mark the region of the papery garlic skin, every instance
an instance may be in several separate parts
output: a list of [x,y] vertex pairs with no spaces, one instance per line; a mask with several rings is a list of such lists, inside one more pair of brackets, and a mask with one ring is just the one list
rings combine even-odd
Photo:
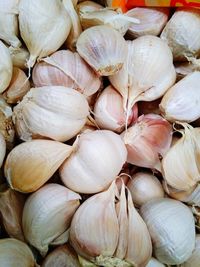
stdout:
[[0,169],[3,163],[4,158],[6,153],[6,143],[3,135],[0,133]]
[[14,267],[18,266],[23,267],[34,267],[38,266],[35,261],[34,256],[28,245],[16,239],[10,238],[3,238],[5,239],[0,239],[0,260],[1,266],[7,267],[5,266]]
[[194,219],[192,213],[188,207],[180,202],[172,199],[162,198],[164,199],[158,199],[152,200],[143,205],[140,211],[143,218],[146,223],[150,233],[152,240],[155,255],[158,260],[163,263],[173,265],[180,264],[189,259],[194,249],[195,243],[195,226]]
[[99,78],[83,59],[80,57],[78,53],[74,53],[68,50],[61,50],[54,53],[49,57],[38,63],[34,66],[32,76],[33,82],[36,87],[55,85],[63,86],[73,88],[87,96],[92,95],[97,92],[101,85],[101,81]]
[[40,136],[50,138],[59,141],[67,141],[76,135],[86,123],[87,116],[89,115],[89,107],[87,101],[83,95],[71,88],[60,86],[46,86],[44,87],[32,88],[25,96],[21,102],[14,108],[13,115],[13,120],[18,134],[21,139],[25,141],[40,137]]
[[140,116],[134,125],[130,127],[125,131],[121,134],[127,149],[128,153],[127,162],[141,167],[154,168],[160,170],[161,168],[160,157],[162,157],[166,154],[170,147],[172,138],[172,127],[169,122],[164,119],[160,116],[155,114],[149,114]]
[[35,140],[23,143],[15,147],[7,156],[4,168],[5,176],[11,188],[24,193],[33,192],[42,186],[55,172],[60,166],[66,158],[70,155],[72,151],[72,147],[55,141],[45,140]]
[[152,257],[146,266],[147,267],[165,267],[165,265],[160,262],[156,259]]
[[128,49],[128,56],[126,62],[118,73],[109,77],[111,83],[120,93],[123,97],[124,101],[124,107],[127,107],[128,113],[130,110],[134,104],[139,101],[152,101],[157,99],[161,97],[174,83],[176,79],[176,74],[175,69],[173,65],[173,61],[172,54],[169,48],[166,43],[156,36],[147,35],[138,38],[133,41],[127,41]]
[[191,57],[192,58],[198,57],[200,54],[200,30],[199,32],[200,24],[200,10],[193,8],[178,8],[166,25],[160,37],[167,42],[170,47],[172,51],[174,60],[177,61],[184,61]]
[[196,236],[196,241],[195,248],[190,258],[185,262],[180,266],[182,267],[199,267],[200,257],[200,236],[198,233]]
[[161,184],[157,178],[153,175],[149,173],[142,172],[138,172],[132,176],[132,177],[133,178],[128,181],[127,186],[131,193],[133,202],[136,206],[141,206],[152,199],[165,197],[164,196],[164,191]]
[[5,98],[7,103],[14,104],[18,103],[23,97],[30,89],[30,83],[24,71],[23,71],[19,68],[14,67],[13,69],[13,73],[11,81],[8,88],[3,94],[4,98]]
[[97,131],[88,132],[80,135],[74,148],[74,152],[72,154],[69,159],[64,162],[60,169],[60,174],[62,182],[69,188],[77,192],[82,193],[86,193],[90,194],[102,191],[108,187],[110,183],[114,180],[119,173],[122,167],[126,160],[127,152],[124,144],[120,137],[116,134],[110,131],[106,130],[95,130]]
[[[126,121],[126,113],[123,107],[123,101],[122,96],[111,86],[107,86],[99,96],[96,101],[94,107],[94,117],[96,122],[100,128],[105,129],[111,130],[119,133],[123,131],[125,127]],[[137,118],[137,112],[138,114],[137,103],[133,108],[131,113],[130,113],[128,118],[127,125],[129,125],[133,120],[134,122]]]
[[161,102],[159,106],[162,113],[167,120],[173,122],[179,121],[184,122],[192,122],[200,117],[200,86],[199,88],[200,80],[200,72],[196,71],[188,75],[169,89],[163,97]]
[[77,44],[77,50],[81,57],[100,75],[105,76],[112,75],[120,70],[125,62],[127,55],[127,45],[124,39],[120,33],[108,26],[103,25],[99,26],[95,26],[88,29],[83,32],[78,39]]
[[30,55],[27,49],[23,47],[17,48],[18,49],[11,47],[9,47],[9,50],[13,64],[13,66],[23,69],[26,69],[27,68],[27,64],[26,64]]
[[0,52],[1,56],[0,61],[0,93],[1,93],[6,90],[11,80],[12,76],[13,66],[12,61],[8,48],[4,45],[2,41],[0,41]]
[[140,23],[138,24],[131,24],[128,31],[128,35],[134,38],[145,35],[159,35],[167,22],[169,15],[169,9],[167,8],[153,8],[137,7],[130,10],[125,14],[128,16],[133,17],[139,19]]
[[29,59],[27,63],[28,67],[33,67],[37,58],[40,59],[54,52],[63,44],[67,37],[69,33],[71,26],[71,22],[67,12],[64,8],[62,3],[58,0],[35,0],[33,5],[32,0],[21,0],[19,6],[19,22],[20,32],[21,36],[25,43],[30,53]]
[[58,184],[47,184],[31,195],[27,200],[24,207],[22,221],[23,228],[24,234],[28,242],[32,245],[39,250],[42,255],[46,254],[48,250],[48,246],[50,245],[52,241],[69,228],[72,217],[79,205],[80,195],[77,194],[63,186]]
[[18,16],[17,18],[18,10],[19,0],[6,0],[8,1],[1,0],[0,3],[0,39],[4,41],[8,44],[15,48],[21,46],[21,43],[17,36],[18,36]]

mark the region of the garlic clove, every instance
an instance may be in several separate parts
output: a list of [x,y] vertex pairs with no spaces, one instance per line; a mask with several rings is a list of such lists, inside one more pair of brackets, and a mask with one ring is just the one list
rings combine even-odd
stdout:
[[13,64],[13,66],[18,67],[16,68],[26,69],[27,67],[26,63],[28,60],[29,56],[30,56],[28,51],[27,49],[23,47],[17,48],[9,47],[9,50]]
[[24,243],[23,242],[16,239],[10,238],[3,238],[5,239],[0,239],[0,265],[6,267],[6,266],[13,267],[19,266],[22,267],[36,267],[38,266],[35,261],[33,254],[29,247]]
[[65,187],[58,184],[47,184],[31,195],[27,200],[24,207],[22,221],[24,234],[27,241],[32,245],[39,250],[40,254],[44,256],[48,252],[48,247],[51,243],[55,239],[68,229],[70,225],[72,217],[76,210],[80,204],[79,201],[82,198],[77,194],[70,190]]
[[127,186],[130,191],[132,197],[133,203],[137,206],[141,206],[152,199],[165,197],[164,196],[164,191],[160,182],[157,178],[157,177],[149,173],[143,172],[138,172],[131,177],[133,178],[129,180]]
[[3,163],[6,152],[6,143],[3,135],[0,133],[0,169]]
[[198,233],[196,236],[196,241],[195,248],[191,256],[187,261],[183,263],[182,267],[199,267],[200,257],[200,236]]
[[14,108],[13,117],[17,132],[20,138],[25,141],[40,137],[50,138],[59,141],[67,141],[76,135],[86,123],[86,119],[89,113],[89,109],[87,101],[83,95],[73,89],[60,86],[46,86],[44,87],[32,88],[25,96],[21,102]]
[[12,61],[8,48],[4,45],[2,41],[0,41],[0,52],[1,56],[0,65],[0,93],[4,92],[9,85],[10,81],[11,81],[13,68]]
[[19,22],[20,32],[21,36],[27,47],[30,53],[30,56],[27,65],[30,69],[35,63],[37,58],[40,59],[54,52],[63,44],[67,37],[70,31],[71,26],[71,22],[70,18],[61,1],[53,0],[43,0],[42,2],[39,0],[35,0],[33,5],[31,0],[21,0],[19,6]]
[[88,29],[83,32],[80,36],[77,42],[77,50],[81,57],[100,75],[106,76],[111,75],[118,72],[122,67],[125,62],[127,55],[127,45],[124,39],[120,33],[108,26],[101,25],[99,26],[95,26]]
[[22,213],[25,201],[25,199],[23,195],[9,188],[4,184],[0,186],[0,211],[2,222],[7,233],[10,237],[18,239],[22,241],[24,241],[24,235],[22,229]]
[[131,24],[128,31],[128,36],[132,38],[132,39],[145,35],[159,35],[167,22],[169,15],[169,9],[167,8],[153,8],[137,7],[128,11],[126,14],[127,15],[131,17],[137,18],[140,22],[139,24]]
[[164,119],[160,116],[155,114],[146,114],[148,115],[143,115],[139,117],[135,124],[126,131],[122,133],[122,136],[128,152],[127,162],[128,162],[137,166],[145,167],[150,168],[154,168],[158,170],[161,168],[160,157],[163,157],[169,149],[171,144],[172,136],[172,126]]
[[146,265],[150,259],[152,254],[152,247],[150,235],[146,225],[142,218],[137,211],[134,206],[132,200],[130,191],[128,189],[128,216],[129,220],[128,225],[128,243],[127,252],[125,257],[126,261],[130,263],[134,266],[146,266]]
[[166,25],[162,33],[161,34],[161,38],[168,43],[172,51],[174,60],[177,61],[186,61],[189,57],[194,58],[200,56],[200,34],[199,30],[200,26],[200,10],[193,8],[178,8]]
[[3,94],[4,98],[5,98],[7,103],[11,104],[15,104],[21,100],[22,100],[23,96],[30,90],[30,83],[24,71],[19,68],[14,67],[13,70],[13,75],[10,83],[8,88],[7,89]]
[[147,267],[165,267],[165,265],[160,262],[156,259],[152,257],[146,266]]
[[[125,127],[126,121],[126,115],[125,111],[123,107],[123,101],[122,96],[111,86],[107,86],[99,96],[96,101],[94,107],[94,117],[96,122],[100,128],[105,129],[111,130],[119,133],[123,131]],[[128,125],[137,119],[137,112],[138,114],[137,104],[135,104],[132,110],[129,115],[128,119],[127,124]]]
[[200,117],[200,89],[198,85],[200,82],[200,72],[196,71],[188,75],[169,89],[163,97],[161,102],[159,106],[162,113],[166,119],[172,122],[180,121],[185,122],[192,122]]
[[143,205],[140,211],[143,218],[149,230],[152,240],[155,255],[157,259],[161,262],[165,264],[173,265],[180,264],[187,260],[192,254],[195,244],[195,228],[194,219],[192,213],[188,207],[180,202],[172,199],[162,198],[164,199],[155,199],[150,201]]
[[196,63],[194,62],[175,62],[175,68],[177,75],[177,80],[179,80],[190,74],[195,71],[200,71],[200,66],[197,61]]
[[87,96],[93,95],[95,93],[99,90],[101,84],[101,80],[99,78],[83,59],[79,55],[78,53],[74,53],[68,50],[61,50],[54,53],[49,57],[44,59],[40,62],[36,64],[33,70],[32,76],[34,84],[37,87],[53,85],[58,85],[73,88]]
[[5,175],[10,186],[14,189],[21,192],[26,193],[35,191],[43,185],[55,172],[63,162],[72,152],[72,147],[55,141],[45,140],[34,140],[27,142],[23,143],[15,147],[8,155],[5,164],[4,169]]
[[62,182],[69,188],[77,192],[82,193],[90,194],[99,192],[105,190],[117,176],[126,160],[127,154],[126,148],[121,139],[118,135],[110,131],[106,130],[95,130],[97,131],[88,132],[80,135],[75,146],[72,154],[69,159],[64,162],[60,169],[60,174]]
[[68,244],[57,247],[58,248],[54,249],[50,254],[49,253],[42,264],[42,267],[60,267],[58,266],[67,267],[81,267],[80,262],[79,264],[78,258],[75,252],[72,247]]
[[76,8],[80,18],[81,20],[81,15],[84,14],[88,13],[89,12],[97,11],[104,8],[103,6],[98,3],[91,1],[85,1],[78,3],[78,4]]

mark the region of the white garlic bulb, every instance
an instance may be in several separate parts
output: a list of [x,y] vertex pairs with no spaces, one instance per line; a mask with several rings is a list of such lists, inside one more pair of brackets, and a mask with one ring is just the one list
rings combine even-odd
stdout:
[[77,192],[82,193],[87,193],[89,194],[99,192],[105,190],[109,185],[116,177],[119,173],[122,167],[126,160],[127,152],[124,144],[119,135],[107,130],[95,130],[97,131],[88,132],[81,134],[74,146],[74,150],[72,154],[69,159],[64,162],[60,169],[60,175],[63,182],[67,187]]
[[138,38],[133,41],[127,41],[128,47],[128,55],[127,60],[120,71],[115,75],[110,76],[109,79],[111,83],[120,93],[123,97],[124,101],[124,106],[130,113],[130,110],[134,104],[139,101],[152,101],[162,96],[174,83],[176,78],[176,74],[175,69],[173,65],[173,61],[172,54],[169,48],[166,43],[156,36],[147,35]]
[[190,256],[191,256],[195,246],[195,226],[194,219],[192,213],[188,207],[182,203],[178,201],[166,198],[156,199],[150,201],[143,205],[140,211],[143,218],[146,223],[150,233],[152,239],[154,251],[156,258],[161,262],[167,264],[173,265],[180,264],[188,260]]
[[12,77],[13,66],[12,61],[8,48],[4,45],[2,41],[0,41],[0,55],[1,53],[0,62],[0,93],[1,93],[6,90],[7,86],[8,87]]
[[126,42],[120,33],[114,29],[108,26],[102,25],[99,26],[95,26],[88,29],[83,32],[78,39],[77,44],[77,50],[80,55],[98,74],[106,76],[111,75],[119,71],[122,67],[126,60],[127,56],[127,46]]
[[165,197],[164,196],[164,191],[160,182],[155,176],[149,173],[141,172],[137,172],[137,173],[133,175],[131,179],[128,181],[127,186],[131,193],[133,202],[136,206],[140,206],[152,199]]
[[54,52],[63,44],[67,37],[69,33],[71,26],[71,21],[66,10],[60,0],[35,0],[33,5],[32,0],[21,0],[19,6],[19,22],[20,32],[21,36],[25,43],[30,53],[30,56],[27,64],[29,68],[33,67],[37,58],[39,59],[48,55]]
[[199,32],[200,24],[200,13],[199,9],[191,8],[178,8],[166,25],[160,37],[167,42],[170,47],[172,51],[174,60],[178,61],[180,60],[184,61],[190,58],[194,58],[200,56],[200,30]]
[[82,198],[77,194],[72,191],[61,185],[52,183],[44,186],[30,196],[27,200],[24,207],[22,220],[23,230],[25,237],[29,243],[39,250],[42,255],[44,255],[48,252],[48,247],[51,243],[55,239],[69,228],[71,221],[73,215],[80,204],[79,201]]
[[13,115],[13,119],[18,134],[21,139],[27,141],[41,136],[53,139],[59,141],[66,141],[75,136],[81,129],[85,125],[87,117],[89,114],[89,107],[86,99],[82,94],[73,89],[61,86],[46,86],[44,87],[32,88],[25,96],[21,102],[14,108]]

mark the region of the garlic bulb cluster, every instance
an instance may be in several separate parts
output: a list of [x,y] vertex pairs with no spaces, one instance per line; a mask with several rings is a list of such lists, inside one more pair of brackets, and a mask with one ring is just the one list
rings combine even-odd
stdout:
[[67,37],[70,31],[71,27],[71,21],[66,10],[64,9],[61,1],[57,0],[35,0],[33,5],[32,0],[21,0],[19,6],[19,22],[20,32],[21,36],[27,47],[30,53],[30,56],[27,64],[29,68],[33,67],[37,58],[39,59],[48,55],[54,52],[63,44]]
[[160,159],[166,154],[170,147],[172,138],[172,127],[168,121],[164,119],[160,116],[156,114],[146,114],[148,115],[143,115],[139,117],[135,124],[122,133],[122,136],[128,152],[127,162],[128,162],[137,166],[151,168],[161,170],[161,164]]
[[55,85],[63,86],[73,88],[87,96],[89,96],[97,92],[100,87],[101,83],[100,79],[98,77],[94,72],[85,62],[79,55],[78,53],[74,53],[68,50],[61,50],[54,53],[49,57],[45,58],[40,62],[35,65],[32,76],[34,85],[37,87]]
[[96,122],[100,128],[105,129],[111,130],[119,133],[123,131],[127,122],[127,126],[128,125],[133,122],[137,119],[138,111],[137,104],[134,105],[131,111],[127,120],[126,122],[126,113],[123,107],[123,99],[121,95],[111,86],[107,86],[103,91],[96,100],[94,107],[94,117]]
[[6,89],[11,81],[13,68],[12,61],[8,48],[0,41],[0,52],[1,56],[0,61],[0,93],[1,93],[6,90]]
[[32,88],[25,96],[21,102],[14,108],[13,119],[18,134],[21,139],[27,141],[39,137],[45,137],[60,141],[67,141],[76,135],[86,123],[87,116],[89,115],[89,107],[87,101],[83,95],[71,88],[60,86],[46,86],[44,87]]
[[127,107],[129,113],[134,104],[138,101],[152,101],[157,99],[163,95],[174,83],[176,78],[176,73],[173,64],[172,54],[169,48],[166,43],[156,36],[147,35],[138,38],[133,41],[127,41],[128,47],[128,55],[126,63],[118,73],[109,77],[111,83],[120,93],[123,97],[124,101],[124,107]]
[[37,267],[36,260],[35,262],[34,256],[28,245],[16,239],[10,238],[3,238],[5,239],[0,239],[0,258],[1,266],[5,266],[14,267],[18,266],[23,267]]
[[198,234],[197,233],[196,238],[195,248],[191,256],[187,261],[183,263],[184,264],[180,266],[183,267],[199,267],[200,257],[200,235]]
[[153,8],[137,7],[130,10],[125,15],[136,18],[141,22],[138,24],[131,24],[128,31],[128,35],[132,38],[134,38],[145,35],[159,35],[167,22],[169,15],[169,9],[165,8]]
[[48,250],[48,247],[52,242],[69,228],[72,217],[79,205],[80,196],[72,191],[61,185],[52,183],[44,186],[30,196],[27,200],[24,207],[22,221],[23,229],[25,237],[29,243],[39,250],[42,255],[46,254]]
[[183,124],[184,129],[179,131],[183,136],[177,141],[175,143],[169,150],[164,157],[162,161],[162,173],[165,180],[168,185],[177,190],[182,191],[187,191],[192,189],[200,179],[199,166],[199,161],[198,161],[200,150],[199,144],[200,132],[200,128],[194,128],[188,124]]
[[3,163],[4,158],[6,153],[6,143],[3,135],[0,133],[0,169]]
[[80,135],[74,146],[74,150],[69,159],[64,162],[60,169],[60,173],[61,179],[66,186],[72,190],[81,193],[85,193],[89,194],[99,192],[105,190],[109,185],[116,177],[119,173],[122,167],[126,160],[127,154],[126,148],[121,139],[118,135],[110,131],[106,130],[95,130],[97,131],[87,132]]
[[176,11],[168,22],[163,31],[160,37],[167,42],[170,47],[172,51],[174,60],[179,61],[185,61],[190,58],[194,58],[200,56],[200,30],[199,32],[200,24],[200,12],[198,9],[186,8],[180,8],[176,10]]
[[44,184],[55,172],[60,166],[66,158],[70,155],[72,151],[72,147],[56,141],[44,140],[34,140],[27,142],[23,143],[15,147],[8,155],[5,164],[4,168],[5,176],[10,186],[14,189],[25,193],[30,192],[34,192]]
[[72,247],[68,244],[60,246],[59,246],[54,250],[47,256],[42,264],[42,267],[53,267],[57,266],[67,267],[81,267],[77,256]]
[[133,178],[129,180],[127,184],[128,189],[130,190],[133,202],[136,206],[141,206],[147,202],[153,199],[160,198],[164,197],[164,191],[162,186],[159,180],[153,175],[149,173],[145,172],[138,172],[131,177]]
[[30,89],[30,83],[24,71],[19,68],[14,67],[13,69],[13,73],[11,81],[6,91],[4,91],[3,95],[6,100],[7,103],[11,104],[15,104],[19,102],[23,97]]
[[196,71],[188,75],[169,89],[163,97],[159,107],[162,113],[167,120],[174,122],[178,121],[187,122],[192,122],[200,117],[200,86],[199,88],[200,80],[200,72]]
[[17,48],[18,49],[11,47],[9,47],[9,50],[13,64],[13,66],[14,66],[21,69],[26,69],[27,67],[26,62],[27,62],[30,55],[27,49],[23,47]]
[[180,202],[172,199],[163,198],[161,199],[155,199],[150,201],[143,205],[140,211],[143,218],[147,226],[152,239],[153,247],[156,258],[161,262],[165,264],[175,265],[180,264],[188,260],[190,256],[191,256],[195,246],[195,226],[194,219],[192,213],[188,207]]
[[104,266],[128,266],[138,266],[145,267],[150,258],[152,251],[151,241],[147,227],[137,211],[134,207],[129,191],[127,191],[127,197],[126,197],[124,184],[122,184],[120,195],[116,205],[115,198],[119,193],[114,182],[113,182],[109,189],[101,193],[95,195],[86,200],[77,210],[72,220],[70,231],[70,242],[79,255],[97,265]]
[[95,26],[88,29],[83,32],[78,39],[77,44],[77,50],[81,57],[100,75],[106,76],[111,75],[118,72],[122,67],[126,60],[128,51],[126,42],[120,33],[114,29],[108,26],[104,25]]
[[4,41],[8,44],[15,48],[21,46],[21,43],[19,39],[18,38],[18,17],[17,19],[18,10],[19,0],[6,0],[8,1],[1,0],[0,3],[0,39]]

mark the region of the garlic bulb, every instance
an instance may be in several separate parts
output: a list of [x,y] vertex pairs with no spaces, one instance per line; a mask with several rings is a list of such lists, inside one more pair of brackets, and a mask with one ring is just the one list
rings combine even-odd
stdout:
[[159,35],[167,22],[169,15],[169,9],[167,8],[153,8],[137,7],[130,10],[125,15],[136,18],[141,22],[138,24],[131,24],[128,31],[128,34],[132,39],[143,35]]
[[81,134],[74,146],[74,150],[72,154],[69,159],[64,162],[60,169],[60,174],[62,182],[69,188],[77,192],[81,193],[85,193],[89,194],[99,192],[105,190],[109,185],[117,176],[126,160],[127,154],[126,148],[121,139],[118,135],[110,131],[106,130],[97,130],[95,131],[89,132]]
[[70,88],[59,86],[46,86],[44,87],[32,88],[25,96],[21,102],[14,108],[13,117],[17,132],[20,138],[25,141],[40,137],[45,137],[60,141],[66,141],[72,138],[79,132],[86,122],[86,119],[89,114],[89,109],[87,101],[83,95],[76,91]]
[[43,59],[43,61],[36,64],[33,70],[32,77],[34,85],[37,87],[53,85],[57,85],[69,87],[75,89],[80,92],[87,96],[92,95],[97,92],[100,87],[101,83],[100,79],[98,77],[94,72],[85,62],[79,55],[78,53],[74,53],[68,50],[61,50],[52,54],[50,57]]
[[17,36],[18,36],[18,18],[17,16],[18,12],[18,8],[19,0],[1,0],[0,3],[0,39],[1,39],[13,47],[17,47],[21,46],[21,43]]
[[120,33],[108,26],[102,25],[100,26],[95,26],[88,29],[83,32],[80,36],[77,42],[77,50],[81,57],[100,75],[109,76],[107,75],[112,75],[120,70],[126,60],[127,54],[127,45],[124,39]]
[[67,244],[68,245],[63,245],[58,247],[49,254],[48,255],[45,259],[42,265],[42,267],[56,267],[54,266],[60,267],[58,266],[67,267],[81,267],[80,262],[79,264],[78,258],[76,254],[71,246]]
[[169,122],[164,119],[160,116],[155,114],[146,114],[148,115],[143,115],[139,117],[135,124],[126,131],[122,133],[122,136],[128,152],[127,162],[141,167],[154,168],[160,171],[161,167],[161,163],[160,160],[166,153],[169,149],[171,144],[172,136],[172,127]]
[[200,30],[199,32],[200,24],[200,12],[198,9],[186,8],[178,8],[166,25],[160,37],[167,42],[170,47],[172,51],[174,60],[179,62],[179,60],[184,61],[190,58],[194,58],[200,56]]
[[199,163],[198,159],[199,155],[198,139],[200,138],[200,128],[194,128],[187,124],[183,124],[184,129],[179,132],[183,135],[169,150],[164,157],[162,161],[162,173],[165,180],[167,184],[176,189],[180,191],[187,191],[193,188],[200,179],[199,167]]
[[63,4],[58,0],[35,0],[33,5],[32,0],[21,0],[19,6],[19,23],[21,36],[25,43],[30,53],[30,56],[27,65],[30,69],[34,65],[37,58],[39,59],[48,55],[54,52],[63,44],[67,37],[69,33],[71,26],[71,22],[67,12],[63,7]]
[[176,78],[176,74],[172,59],[172,54],[168,46],[159,38],[155,36],[148,35],[137,38],[135,41],[127,41],[128,47],[128,55],[127,60],[122,69],[115,75],[108,77],[111,83],[120,93],[123,97],[124,101],[124,106],[129,112],[134,104],[139,101],[152,101],[157,99],[163,95],[174,83]]
[[[99,96],[96,101],[94,107],[94,116],[95,120],[99,127],[117,132],[119,133],[123,131],[125,127],[126,121],[126,115],[123,106],[123,101],[122,96],[111,86],[107,86]],[[127,123],[128,125],[136,120],[137,118],[138,111],[137,104],[135,104],[130,113],[128,119]]]
[[14,67],[13,69],[13,73],[11,81],[6,91],[4,91],[3,95],[6,100],[6,102],[11,104],[15,104],[21,100],[22,100],[23,96],[30,90],[30,83],[24,71],[19,68]]
[[156,259],[152,257],[146,266],[147,267],[165,267],[165,265],[160,262]]
[[131,193],[133,202],[136,206],[141,206],[152,199],[165,197],[164,196],[164,191],[160,182],[155,176],[149,173],[142,172],[138,172],[131,177],[133,178],[129,180],[127,186]]
[[[123,185],[121,190],[119,202],[115,205],[115,197],[117,194],[115,182],[114,181],[107,191],[95,195],[86,200],[79,208],[76,212],[72,220],[70,231],[70,240],[72,245],[78,254],[99,266],[113,266],[118,267],[122,266],[127,267],[135,265],[136,266],[145,266],[151,256],[151,240],[146,225],[134,207],[129,192],[128,195],[128,199],[126,199],[125,186]],[[119,211],[117,211],[117,204],[119,204]],[[144,249],[140,250],[140,245]]]
[[160,262],[171,265],[180,264],[189,259],[192,254],[195,244],[195,226],[194,219],[192,213],[188,207],[180,202],[172,199],[162,198],[164,199],[155,199],[148,202],[142,206],[141,211],[142,216],[147,225],[152,239],[154,251],[156,257]]
[[188,75],[183,79],[170,88],[163,97],[159,107],[161,111],[167,120],[174,122],[178,121],[187,122],[192,122],[200,117],[200,89],[199,85],[200,81],[200,72],[196,71]]
[[0,93],[1,93],[6,90],[11,80],[12,76],[13,67],[12,60],[8,49],[0,40],[0,52],[1,56],[0,61]]
[[3,238],[5,239],[0,239],[0,265],[6,267],[6,266],[13,267],[19,266],[22,267],[34,267],[38,266],[35,261],[33,254],[29,247],[24,243],[23,242],[16,239],[10,238]]
[[7,149],[11,149],[13,145],[15,133],[14,126],[12,120],[12,110],[11,108],[6,102],[3,98],[4,97],[0,97],[0,132],[4,137],[6,142],[7,148]]
[[200,257],[200,234],[197,234],[196,236],[196,240],[195,249],[192,254],[190,258],[185,262],[184,261],[183,265],[180,266],[183,267],[199,267]]
[[175,64],[175,68],[177,75],[177,79],[179,80],[183,78],[187,75],[190,74],[195,71],[200,71],[200,64],[199,66],[196,61],[196,64],[191,62],[176,62]]
[[44,186],[30,196],[27,200],[24,207],[22,220],[23,228],[24,233],[25,237],[29,243],[39,250],[42,255],[46,254],[48,250],[48,247],[54,239],[55,239],[69,228],[72,217],[79,205],[80,196],[72,191],[61,185],[52,183]]
[[6,153],[6,143],[3,135],[0,133],[0,169],[3,163],[4,158]]
[[16,48],[9,47],[9,50],[13,64],[13,66],[23,69],[26,69],[27,67],[26,62],[27,62],[30,55],[29,54],[28,50],[25,48],[24,47]]
[[55,172],[60,166],[65,159],[70,155],[72,151],[72,147],[55,141],[45,140],[34,140],[27,142],[23,143],[15,147],[8,155],[5,164],[4,169],[5,175],[10,186],[14,189],[21,192],[26,193],[35,191],[43,185]]
[[22,229],[22,213],[24,205],[25,200],[24,195],[20,194],[20,193],[15,191],[3,184],[0,188],[0,211],[2,222],[7,233],[10,237],[18,239],[22,241],[24,241],[24,235]]

